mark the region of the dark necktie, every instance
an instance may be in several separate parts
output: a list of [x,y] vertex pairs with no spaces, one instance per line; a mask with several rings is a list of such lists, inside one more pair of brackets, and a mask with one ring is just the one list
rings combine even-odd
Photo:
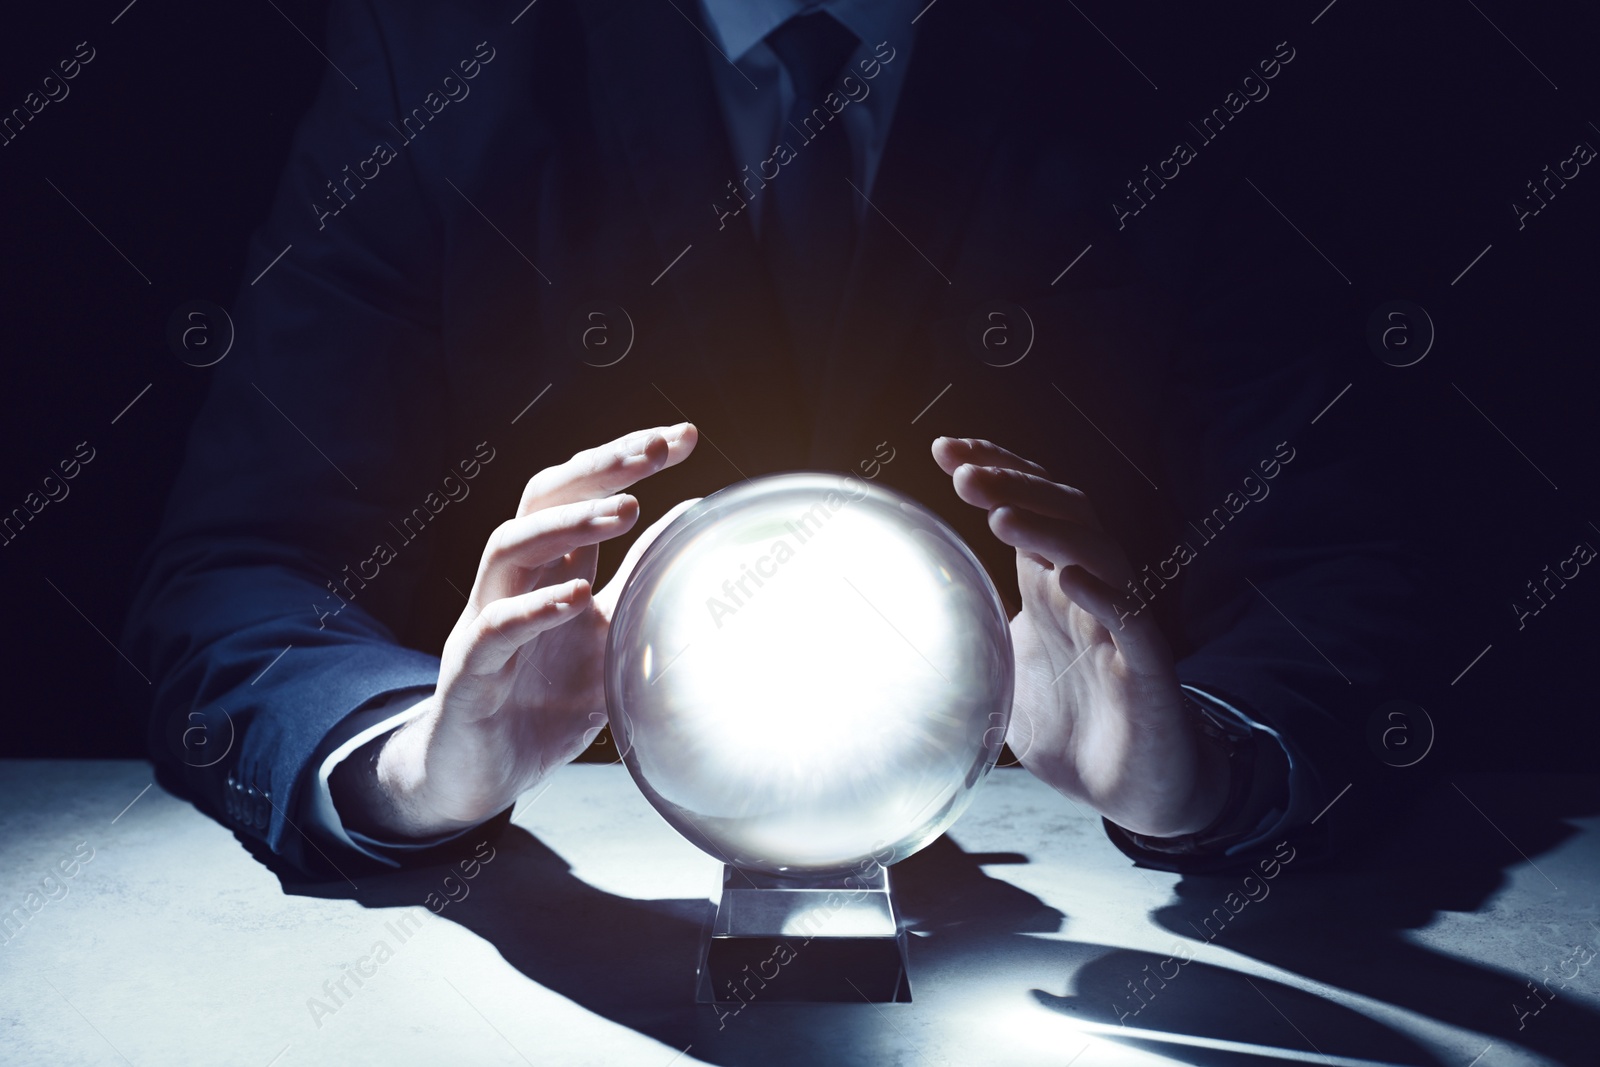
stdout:
[[855,243],[855,193],[848,182],[852,174],[850,142],[841,117],[823,103],[830,92],[838,92],[837,79],[846,60],[859,44],[859,38],[826,11],[815,11],[793,16],[765,38],[788,72],[796,97],[781,136],[794,153],[762,192],[768,198],[761,220],[761,244],[776,286],[803,382],[814,391],[830,343]]

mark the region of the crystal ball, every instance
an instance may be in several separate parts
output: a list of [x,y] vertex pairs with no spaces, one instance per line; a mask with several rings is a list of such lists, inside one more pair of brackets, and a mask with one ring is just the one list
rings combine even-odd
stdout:
[[715,858],[740,867],[790,876],[828,876],[901,860],[938,837],[960,816],[998,756],[1009,720],[1013,688],[1012,648],[1005,610],[993,583],[967,545],[938,516],[909,498],[856,477],[823,473],[789,473],[748,480],[704,498],[685,511],[649,546],[625,584],[614,614],[606,651],[605,683],[609,714],[626,765],[647,799],[675,829]]

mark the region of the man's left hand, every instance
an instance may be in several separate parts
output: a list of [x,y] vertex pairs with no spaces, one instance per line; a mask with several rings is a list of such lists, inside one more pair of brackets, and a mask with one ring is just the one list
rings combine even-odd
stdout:
[[1169,647],[1149,612],[1118,611],[1117,598],[1135,574],[1120,546],[1105,532],[1083,492],[1051,480],[1042,467],[987,441],[941,437],[933,443],[933,456],[963,501],[986,510],[991,531],[1015,550],[1022,611],[1011,621],[1016,684],[1008,742],[1026,768],[1062,793],[1085,802],[1117,825],[1139,834],[1165,837],[1192,833],[1208,826],[1221,810],[1229,790],[1227,756],[1204,736],[1182,693]]

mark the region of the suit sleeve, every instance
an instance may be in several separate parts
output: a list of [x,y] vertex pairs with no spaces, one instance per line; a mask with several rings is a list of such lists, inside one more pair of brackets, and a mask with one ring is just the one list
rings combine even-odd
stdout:
[[298,131],[270,218],[252,240],[234,313],[236,346],[216,368],[158,536],[143,566],[128,629],[129,652],[154,681],[150,742],[155,761],[215,816],[302,870],[326,874],[360,857],[327,838],[307,838],[301,816],[314,753],[345,717],[404,692],[425,690],[437,682],[437,658],[396,644],[395,633],[425,559],[427,539],[408,544],[395,524],[422,504],[457,458],[441,442],[452,404],[440,359],[438,221],[401,152],[371,177],[378,144],[397,140],[388,122],[399,110],[379,22],[364,4],[351,0],[332,7],[327,48],[330,65],[317,100]]
[[1165,455],[1182,517],[1170,555],[1139,575],[1140,591],[1150,598],[1181,596],[1178,672],[1182,683],[1242,712],[1274,757],[1271,773],[1285,780],[1260,784],[1245,820],[1256,831],[1244,847],[1185,856],[1142,849],[1125,833],[1111,826],[1113,840],[1138,861],[1166,869],[1199,870],[1242,865],[1292,834],[1310,856],[1327,855],[1361,822],[1386,788],[1383,766],[1364,744],[1366,718],[1382,701],[1399,696],[1407,657],[1417,648],[1420,561],[1396,476],[1405,464],[1407,431],[1384,418],[1380,384],[1367,375],[1372,359],[1360,343],[1361,311],[1347,282],[1236,174],[1222,180],[1203,226],[1196,224],[1185,341],[1167,378]]

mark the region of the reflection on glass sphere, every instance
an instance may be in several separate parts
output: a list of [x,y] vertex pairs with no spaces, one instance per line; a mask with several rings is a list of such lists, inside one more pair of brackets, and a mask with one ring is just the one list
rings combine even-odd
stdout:
[[685,837],[725,863],[774,873],[829,874],[903,858],[933,840],[957,819],[999,754],[1010,712],[1013,684],[1011,643],[1004,609],[991,581],[967,546],[935,515],[907,498],[852,477],[801,472],[760,478],[720,491],[689,508],[651,545],[626,583],[613,618],[605,667],[609,713],[629,770],[651,803]]

